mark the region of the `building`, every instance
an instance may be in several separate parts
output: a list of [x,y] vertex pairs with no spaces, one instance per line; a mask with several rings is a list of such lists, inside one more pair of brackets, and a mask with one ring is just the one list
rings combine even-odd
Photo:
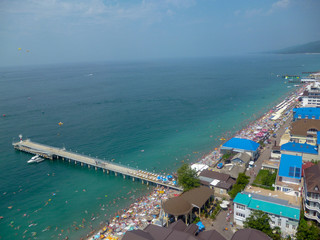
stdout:
[[281,191],[294,196],[300,196],[301,194],[301,185],[302,163],[302,157],[298,156],[282,154],[280,162],[279,170],[277,174],[277,180],[276,178],[275,188],[277,191]]
[[303,161],[320,160],[319,148],[316,146],[308,144],[305,143],[305,144],[290,142],[287,143],[282,145],[281,148],[281,153],[284,154],[290,155],[301,156]]
[[201,184],[209,187],[214,190],[214,196],[220,198],[225,198],[229,199],[228,191],[231,190],[232,186],[236,183],[236,179],[227,174],[218,172],[217,171],[207,170],[207,169],[202,171],[199,175],[199,177]]
[[241,152],[237,154],[231,159],[232,164],[233,163],[236,163],[241,165],[245,165],[243,166],[248,167],[248,165],[251,159],[250,155],[249,155],[246,153]]
[[302,119],[315,119],[319,120],[320,118],[320,108],[308,107],[309,108],[306,107],[302,108],[294,108],[293,111],[293,121],[299,120]]
[[276,145],[272,147],[272,149],[270,159],[267,159],[263,160],[261,168],[262,169],[268,170],[273,173],[279,169],[281,154],[281,150],[280,146],[276,146]]
[[320,83],[318,82],[313,82],[312,84],[308,85],[306,89],[303,93],[302,98],[302,106],[305,107],[319,107],[320,105]]
[[193,223],[187,226],[180,220],[169,225],[169,227],[163,227],[151,224],[150,224],[143,230],[137,230],[127,231],[122,239],[125,240],[225,240],[225,238],[215,230],[205,231],[201,231],[200,233],[197,225]]
[[261,169],[266,170],[267,170],[273,173],[279,169],[280,161],[279,159],[274,159],[270,158],[272,159],[267,159],[262,162],[262,164]]
[[320,163],[319,163],[315,165],[304,169],[304,176],[303,197],[303,205],[305,213],[305,217],[309,219],[314,220],[320,223]]
[[201,211],[205,205],[212,201],[214,194],[214,190],[204,186],[200,186],[202,187],[192,189],[184,193],[179,196],[171,198],[162,203],[162,208],[165,213],[167,220],[167,226],[170,216],[175,218],[175,222],[179,219],[183,219],[186,224],[192,221],[193,217],[193,213],[196,212],[200,217]]
[[303,163],[302,168],[302,175],[300,176],[304,177],[304,170],[310,167],[316,165],[314,163],[310,162],[305,162],[307,163]]
[[268,214],[271,220],[269,224],[273,227],[279,226],[284,237],[288,235],[294,236],[296,232],[299,223],[300,213],[300,198],[292,196],[285,195],[284,193],[280,192],[275,193],[274,191],[249,186],[244,192],[238,193],[234,200],[234,222],[239,226],[243,226],[244,222],[250,215],[253,210],[260,210]]
[[294,122],[291,124],[290,139],[291,142],[301,143],[305,143],[313,145],[317,145],[318,131],[320,131],[320,121],[315,119],[303,119]]
[[272,240],[269,236],[262,232],[258,230],[249,228],[244,228],[246,229],[241,229],[234,233],[234,234],[231,239],[232,240]]
[[258,149],[260,145],[259,144],[251,140],[242,138],[238,138],[234,137],[236,138],[232,138],[222,145],[221,150],[223,152],[233,151],[234,152],[243,152],[248,154],[252,159],[256,159],[258,156]]

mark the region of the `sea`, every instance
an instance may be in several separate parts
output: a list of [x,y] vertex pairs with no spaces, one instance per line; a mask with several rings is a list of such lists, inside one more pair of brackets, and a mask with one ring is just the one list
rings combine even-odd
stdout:
[[152,187],[117,176],[60,160],[49,160],[36,164],[26,164],[32,155],[14,150],[12,143],[19,140],[19,134],[36,142],[62,148],[102,159],[161,174],[173,173],[183,163],[193,163],[219,146],[223,137],[229,137],[284,99],[295,87],[282,77],[284,74],[299,75],[303,72],[311,72],[320,70],[320,55],[297,55],[251,54],[242,56],[182,59],[171,59],[136,61],[63,64],[16,67],[0,67],[0,239],[65,239],[80,239],[115,215],[121,209],[127,207],[137,199],[152,191]]

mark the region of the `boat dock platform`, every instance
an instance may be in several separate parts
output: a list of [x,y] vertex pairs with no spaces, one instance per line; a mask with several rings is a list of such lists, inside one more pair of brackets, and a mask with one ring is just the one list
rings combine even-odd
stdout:
[[116,177],[119,173],[125,178],[127,177],[132,179],[132,181],[141,180],[142,184],[146,183],[145,184],[149,185],[151,183],[159,185],[181,191],[183,190],[181,187],[177,186],[171,181],[165,181],[165,182],[158,178],[158,174],[140,170],[131,167],[108,161],[84,155],[70,151],[65,150],[67,149],[53,147],[33,142],[29,139],[28,139],[13,143],[14,148],[18,150],[41,156],[48,159],[52,160],[59,159],[66,161],[72,162],[75,164],[79,164],[84,167],[85,165],[89,168],[93,167],[96,170],[100,169],[104,172],[108,173],[113,172]]

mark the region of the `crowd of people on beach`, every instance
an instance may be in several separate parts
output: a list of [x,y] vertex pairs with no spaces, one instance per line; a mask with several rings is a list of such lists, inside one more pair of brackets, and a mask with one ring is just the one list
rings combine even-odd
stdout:
[[120,239],[124,235],[126,231],[131,230],[138,229],[142,229],[152,222],[155,223],[154,221],[159,217],[161,209],[161,203],[171,197],[179,195],[181,192],[174,190],[162,187],[156,187],[150,194],[139,199],[135,203],[131,204],[128,208],[117,212],[115,216],[109,221],[106,224],[102,229],[87,239],[93,240],[96,239],[102,239],[111,240]]

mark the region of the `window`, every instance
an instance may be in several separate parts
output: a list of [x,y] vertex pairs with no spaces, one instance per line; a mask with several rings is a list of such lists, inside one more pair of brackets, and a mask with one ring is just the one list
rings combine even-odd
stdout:
[[292,229],[296,230],[294,229],[296,229],[296,225],[292,225]]
[[281,219],[279,217],[278,222],[278,226],[281,226]]
[[237,211],[236,215],[240,217],[245,218],[245,214],[239,213]]
[[245,210],[245,206],[241,205],[238,205],[237,203],[237,208],[240,209]]
[[307,132],[314,133],[316,134],[318,130],[314,128],[309,129]]
[[294,176],[294,167],[290,167],[289,170],[289,176],[292,177]]
[[290,228],[289,227],[288,221],[286,224],[286,228]]
[[301,168],[293,167],[289,167],[289,175],[290,177],[294,177],[299,178],[301,175],[300,176],[301,172]]
[[287,192],[291,190],[290,188],[283,187],[282,190],[283,192]]

